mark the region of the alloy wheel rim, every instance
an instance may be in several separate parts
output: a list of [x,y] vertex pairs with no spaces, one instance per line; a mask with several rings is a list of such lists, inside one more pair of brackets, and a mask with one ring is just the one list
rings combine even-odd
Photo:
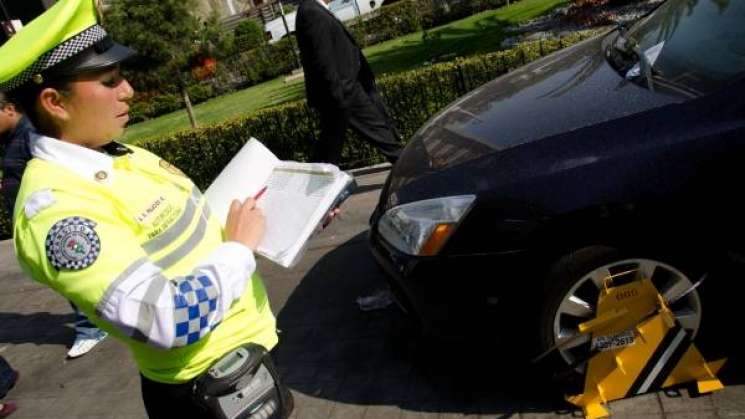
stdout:
[[[610,276],[616,281],[621,280],[627,282],[650,278],[657,289],[667,300],[678,296],[693,286],[693,281],[685,274],[668,264],[650,259],[627,259],[602,266],[584,275],[564,296],[554,316],[553,327],[553,336],[555,342],[570,338],[579,334],[578,328],[579,324],[595,317],[597,300],[604,280]],[[690,332],[693,338],[697,334],[701,321],[701,305],[699,293],[695,289],[669,307],[682,327]],[[558,350],[566,364],[571,366],[588,355],[591,347],[591,337],[589,335],[573,340]],[[574,368],[579,372],[584,372],[584,364]]]

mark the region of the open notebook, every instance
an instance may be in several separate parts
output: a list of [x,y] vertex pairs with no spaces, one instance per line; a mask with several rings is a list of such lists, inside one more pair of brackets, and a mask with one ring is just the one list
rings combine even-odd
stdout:
[[275,155],[255,138],[251,138],[228,164],[204,193],[213,213],[225,224],[232,199],[244,200],[257,194],[266,185],[266,192],[259,198],[257,205],[263,212],[266,218],[266,233],[257,250],[259,254],[284,267],[293,267],[304,253],[305,244],[332,207],[337,205],[350,194],[355,185],[354,178],[331,164],[319,163],[303,163],[279,160]]

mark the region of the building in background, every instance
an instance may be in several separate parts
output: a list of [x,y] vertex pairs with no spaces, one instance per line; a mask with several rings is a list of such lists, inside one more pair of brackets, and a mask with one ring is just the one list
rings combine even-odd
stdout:
[[[295,12],[287,13],[286,18],[286,26],[282,19],[282,7],[292,6],[295,10],[299,0],[222,0],[196,0],[197,6],[193,13],[202,18],[207,18],[215,12],[227,29],[233,29],[242,21],[248,19],[254,19],[264,27],[270,42],[277,41],[287,34],[287,27],[290,33],[294,32],[295,22]],[[53,5],[57,0],[0,0],[0,25],[2,29],[0,36],[0,44],[4,43],[21,24],[25,24]],[[334,0],[330,5],[331,10],[343,21],[362,15],[380,6],[383,0]],[[105,9],[117,0],[98,0],[101,6]]]
[[[333,0],[329,5],[329,10],[338,18],[343,22],[364,15],[377,9],[383,4],[382,0]],[[281,16],[265,21],[264,26],[269,38],[269,42],[276,42],[288,34],[284,21]],[[296,12],[294,11],[285,15],[285,20],[290,33],[294,33],[295,27]],[[289,3],[284,1],[280,3],[287,5]]]

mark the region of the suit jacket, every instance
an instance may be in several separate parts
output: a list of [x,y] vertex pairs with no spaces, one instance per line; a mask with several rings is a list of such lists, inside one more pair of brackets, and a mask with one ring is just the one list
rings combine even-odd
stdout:
[[331,12],[314,0],[301,0],[296,17],[296,34],[305,76],[305,82],[308,104],[320,110],[329,109],[346,109],[359,84],[367,93],[375,89],[375,80],[371,69],[355,40],[345,27]]

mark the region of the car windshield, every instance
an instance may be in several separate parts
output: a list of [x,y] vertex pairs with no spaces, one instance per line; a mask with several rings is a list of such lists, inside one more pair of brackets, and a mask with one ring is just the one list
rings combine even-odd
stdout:
[[[650,86],[657,82],[682,88],[694,94],[703,94],[723,86],[745,74],[745,0],[669,0],[625,33],[622,29],[606,53],[610,62],[625,78]],[[649,71],[645,71],[645,65],[649,65]]]

